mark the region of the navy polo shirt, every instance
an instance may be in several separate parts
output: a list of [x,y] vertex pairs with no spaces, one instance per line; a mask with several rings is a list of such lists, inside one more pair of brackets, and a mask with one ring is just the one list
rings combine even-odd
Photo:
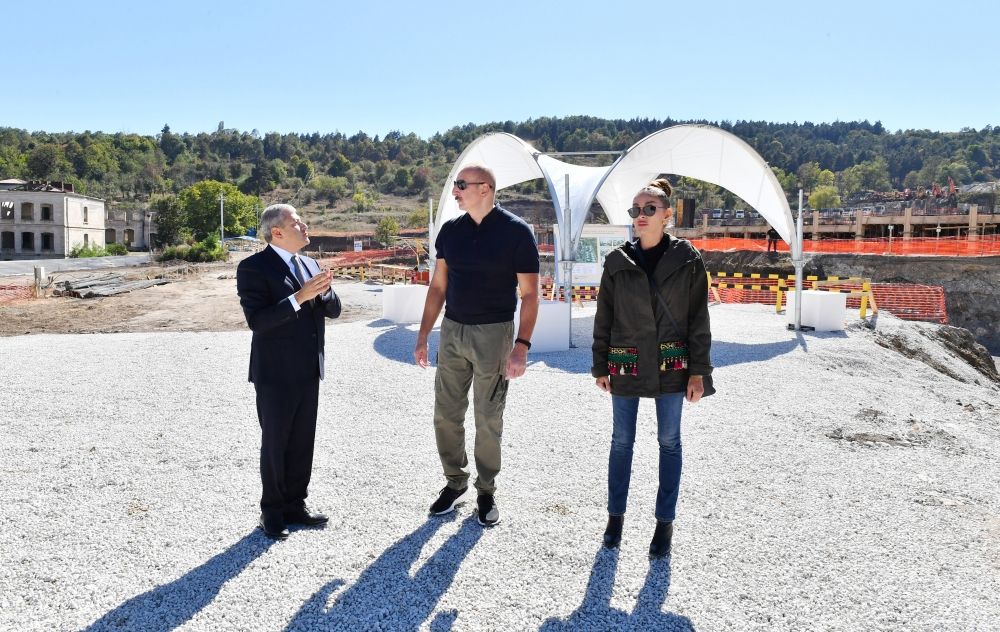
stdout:
[[446,261],[448,272],[445,317],[463,324],[485,324],[512,321],[517,303],[517,273],[539,273],[539,258],[537,246],[529,226],[519,218],[496,204],[479,225],[466,213],[443,224],[435,242],[437,257]]

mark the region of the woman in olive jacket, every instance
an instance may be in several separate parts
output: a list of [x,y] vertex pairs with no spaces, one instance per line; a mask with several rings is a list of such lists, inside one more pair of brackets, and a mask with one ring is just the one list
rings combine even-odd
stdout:
[[595,316],[592,373],[598,387],[612,395],[613,428],[608,473],[608,522],[604,537],[604,546],[615,549],[620,543],[629,486],[639,398],[655,399],[659,448],[659,486],[655,508],[656,526],[649,550],[651,558],[666,557],[670,549],[682,463],[680,428],[681,411],[685,397],[691,404],[714,392],[711,383],[711,334],[707,301],[708,285],[705,267],[699,252],[687,241],[663,233],[673,213],[669,204],[671,189],[668,182],[662,178],[642,188],[634,197],[630,213],[636,238],[606,256]]

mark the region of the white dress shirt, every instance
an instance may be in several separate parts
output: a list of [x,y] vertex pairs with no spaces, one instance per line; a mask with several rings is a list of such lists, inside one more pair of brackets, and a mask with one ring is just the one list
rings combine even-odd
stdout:
[[[295,253],[289,252],[271,243],[270,247],[281,257],[288,267],[292,277],[297,281],[300,274],[306,280],[313,277],[320,270],[313,271],[309,270],[306,260],[298,256],[297,259],[301,267],[297,273],[292,258]],[[300,311],[300,306],[293,293],[288,298],[295,312]]]

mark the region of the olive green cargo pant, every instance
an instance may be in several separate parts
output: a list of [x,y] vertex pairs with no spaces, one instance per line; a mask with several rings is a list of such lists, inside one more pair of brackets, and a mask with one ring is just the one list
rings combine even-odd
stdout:
[[476,434],[474,452],[477,475],[475,486],[480,494],[494,494],[495,479],[501,468],[501,439],[508,381],[504,374],[506,362],[513,345],[513,322],[478,325],[466,325],[444,318],[441,326],[435,385],[435,400],[434,423],[437,447],[448,486],[457,489],[466,487],[470,476],[465,445],[465,417],[469,402],[467,393],[472,385]]

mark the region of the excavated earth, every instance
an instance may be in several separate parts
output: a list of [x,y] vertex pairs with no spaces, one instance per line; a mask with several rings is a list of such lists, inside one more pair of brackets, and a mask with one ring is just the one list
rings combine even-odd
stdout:
[[[869,278],[875,283],[909,283],[939,286],[944,288],[949,324],[969,330],[977,342],[996,355],[1000,355],[1000,257],[932,257],[821,254],[807,255],[804,269],[805,275],[828,276],[857,276]],[[786,253],[778,254],[749,251],[716,252],[704,251],[703,256],[709,271],[737,271],[745,273],[766,273],[789,274],[794,272],[792,261]]]

